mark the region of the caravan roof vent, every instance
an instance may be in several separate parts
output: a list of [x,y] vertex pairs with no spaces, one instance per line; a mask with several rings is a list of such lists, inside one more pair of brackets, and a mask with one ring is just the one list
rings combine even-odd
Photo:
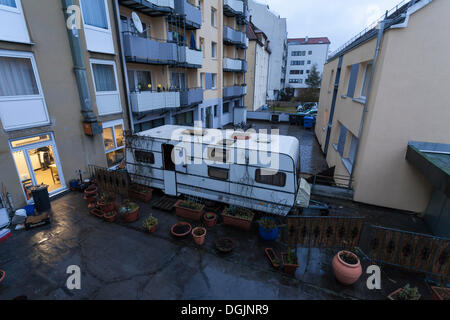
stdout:
[[207,130],[193,129],[188,129],[184,131],[183,132],[184,135],[197,136],[203,136],[207,135]]

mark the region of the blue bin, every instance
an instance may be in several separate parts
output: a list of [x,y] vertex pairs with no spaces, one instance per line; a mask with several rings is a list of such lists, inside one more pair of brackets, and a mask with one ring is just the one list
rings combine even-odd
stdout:
[[34,215],[35,210],[35,206],[33,204],[29,204],[31,205],[28,205],[23,208],[26,212],[27,216],[31,216]]
[[[278,226],[271,230],[267,230],[263,228],[259,223],[258,225],[258,229],[260,237],[264,240],[269,241],[273,241],[277,239],[278,233]],[[264,220],[271,220],[275,221],[275,219],[269,217],[265,217],[261,219]]]
[[314,117],[306,116],[304,118],[304,128],[311,128],[313,127]]

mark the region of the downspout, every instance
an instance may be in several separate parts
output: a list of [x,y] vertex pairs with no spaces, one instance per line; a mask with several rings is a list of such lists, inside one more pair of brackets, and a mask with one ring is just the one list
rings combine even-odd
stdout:
[[384,34],[386,22],[390,21],[386,19],[381,21],[379,25],[379,29],[377,41],[376,48],[372,64],[372,68],[369,80],[368,86],[368,90],[364,104],[359,130],[357,143],[356,147],[355,156],[349,178],[348,189],[351,189],[352,185],[352,179],[354,170],[356,166],[357,159],[359,151],[360,141],[364,126],[365,116],[372,89],[372,85],[375,71],[379,55],[381,44]]
[[[68,35],[74,66],[73,70],[75,75],[81,104],[81,111],[83,118],[83,122],[91,125],[93,134],[99,133],[99,129],[101,130],[96,116],[93,111],[90,94],[89,87],[81,42],[79,32],[75,24],[71,29],[67,28]],[[62,0],[62,4],[65,17],[65,21],[69,21],[72,17],[73,11],[69,8],[74,5],[74,0]]]
[[130,129],[131,133],[134,133],[134,122],[133,115],[131,107],[130,98],[130,91],[128,79],[128,71],[125,58],[123,44],[123,39],[120,27],[121,27],[120,14],[118,0],[114,0],[114,12],[116,19],[116,34],[118,43],[118,47],[120,52],[120,58],[122,65],[122,71],[125,90],[126,101],[128,108],[128,117]]

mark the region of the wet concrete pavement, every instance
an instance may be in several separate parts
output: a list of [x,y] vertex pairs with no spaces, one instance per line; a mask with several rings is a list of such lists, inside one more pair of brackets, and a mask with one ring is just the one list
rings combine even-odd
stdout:
[[[294,277],[273,269],[264,254],[264,247],[273,247],[279,253],[286,250],[281,234],[277,242],[266,242],[259,239],[255,224],[251,231],[244,231],[220,224],[208,230],[205,246],[198,247],[190,237],[180,240],[174,239],[169,232],[171,226],[178,221],[186,220],[177,217],[174,212],[162,212],[151,207],[151,203],[163,195],[156,191],[153,201],[148,204],[139,203],[141,215],[139,221],[129,224],[119,222],[107,223],[89,214],[81,194],[73,192],[52,202],[52,224],[38,229],[14,232],[13,236],[0,245],[0,269],[6,270],[6,278],[0,285],[0,299],[11,299],[24,294],[30,299],[385,299],[388,294],[406,283],[420,287],[423,297],[429,297],[430,293],[422,275],[402,271],[395,268],[383,267],[382,290],[376,291],[368,290],[365,283],[367,276],[363,275],[357,284],[347,287],[340,285],[332,275],[331,260],[336,251],[329,249],[298,249],[299,267]],[[78,265],[81,269],[81,290],[67,290],[66,285],[66,268],[71,265]],[[214,247],[215,240],[224,236],[232,238],[237,245],[232,253],[227,255],[218,254]],[[153,234],[147,234],[140,226],[150,213],[159,219],[158,230]],[[388,221],[396,221],[400,224],[418,225],[418,230],[424,228],[423,223],[410,216],[394,214]],[[332,210],[331,214],[341,214],[340,210],[347,210],[339,202]],[[362,258],[363,268],[367,267],[371,262]],[[349,208],[356,211],[367,212],[359,207]],[[201,222],[191,222],[193,226],[201,225]]]

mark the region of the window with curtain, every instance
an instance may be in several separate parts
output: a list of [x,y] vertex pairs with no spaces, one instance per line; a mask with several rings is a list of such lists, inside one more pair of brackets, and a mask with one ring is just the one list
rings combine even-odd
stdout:
[[273,186],[284,187],[286,184],[286,174],[282,172],[276,172],[272,170],[264,169],[257,169],[255,175],[255,181],[262,184],[275,185]]
[[92,64],[93,71],[94,75],[96,91],[99,92],[113,91],[117,91],[115,73],[113,65],[107,64]]
[[10,7],[17,8],[16,1],[14,0],[0,0],[0,5],[8,6]]
[[30,58],[4,57],[0,57],[0,96],[15,96],[34,95],[38,95],[39,91],[33,68]]
[[104,0],[80,0],[82,5],[82,11],[84,22],[87,26],[88,25],[104,29],[109,29],[108,27],[107,12]]

